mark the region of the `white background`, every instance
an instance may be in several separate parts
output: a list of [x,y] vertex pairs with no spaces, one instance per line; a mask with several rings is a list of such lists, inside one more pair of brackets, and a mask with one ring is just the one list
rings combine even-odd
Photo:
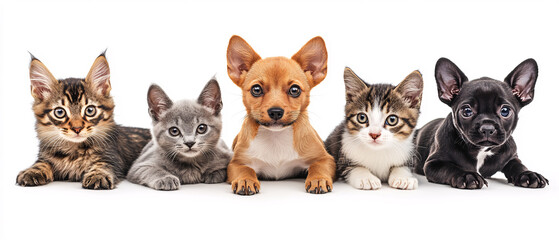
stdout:
[[[557,154],[557,90],[559,6],[556,1],[413,1],[385,1],[381,2],[347,1],[203,2],[165,1],[5,1],[0,4],[0,186],[1,190],[0,235],[2,239],[114,239],[225,238],[294,239],[309,238],[370,239],[382,237],[432,239],[533,239],[557,237],[559,166]],[[397,83],[414,70],[419,69],[424,75],[425,87],[419,127],[434,118],[446,116],[450,109],[438,100],[433,72],[436,59],[445,56],[452,60],[472,79],[487,76],[501,80],[520,62],[529,57],[537,59],[540,71],[533,102],[520,112],[521,119],[514,136],[519,148],[519,155],[529,169],[540,172],[552,182],[546,189],[523,189],[507,184],[502,174],[496,174],[482,190],[466,191],[429,183],[421,175],[418,191],[400,191],[384,185],[380,191],[359,191],[342,182],[335,183],[333,192],[325,195],[305,194],[302,179],[262,183],[261,193],[251,197],[235,196],[227,184],[205,185],[183,185],[179,191],[160,192],[124,181],[113,191],[94,191],[81,189],[81,183],[56,182],[42,187],[24,188],[15,185],[16,174],[35,162],[38,142],[35,136],[28,75],[29,51],[42,61],[57,78],[85,77],[94,59],[106,48],[111,71],[112,94],[117,105],[115,118],[119,124],[149,128],[151,124],[147,113],[146,92],[150,83],[159,83],[172,99],[196,98],[207,80],[216,74],[223,93],[224,139],[230,144],[240,128],[244,114],[240,91],[227,77],[225,56],[228,40],[234,34],[242,36],[263,57],[292,55],[312,37],[319,35],[325,39],[329,55],[327,78],[313,90],[309,109],[311,121],[323,140],[343,118],[344,92],[342,73],[346,65],[370,83]]]

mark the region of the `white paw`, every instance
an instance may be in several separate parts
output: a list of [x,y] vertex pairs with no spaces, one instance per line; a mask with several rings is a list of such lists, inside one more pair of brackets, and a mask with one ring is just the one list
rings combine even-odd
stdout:
[[366,169],[362,168],[356,168],[349,173],[346,179],[347,182],[352,186],[358,189],[367,190],[376,190],[381,188],[381,181],[378,177],[374,176],[371,172]]
[[417,189],[418,187],[418,181],[416,178],[412,177],[394,177],[389,179],[389,186],[394,188],[406,190],[410,190]]

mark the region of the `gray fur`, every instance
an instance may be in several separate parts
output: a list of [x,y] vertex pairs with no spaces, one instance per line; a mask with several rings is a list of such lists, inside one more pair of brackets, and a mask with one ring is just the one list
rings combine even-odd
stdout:
[[[197,101],[187,100],[172,102],[158,85],[152,85],[148,93],[148,99],[149,111],[153,121],[152,133],[154,137],[146,146],[139,157],[132,166],[127,177],[129,181],[159,190],[177,190],[180,184],[209,183],[217,183],[224,182],[226,178],[226,168],[232,156],[232,153],[220,136],[222,125],[220,112],[222,104],[219,86],[213,78],[207,84]],[[208,125],[205,133],[201,134],[196,131],[201,124]],[[169,130],[175,126],[181,133],[177,136],[172,136]],[[188,142],[195,142],[189,154]]]

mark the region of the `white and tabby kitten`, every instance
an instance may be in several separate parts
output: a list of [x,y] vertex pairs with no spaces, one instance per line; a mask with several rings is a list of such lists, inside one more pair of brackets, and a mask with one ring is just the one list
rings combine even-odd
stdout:
[[411,161],[414,149],[413,141],[413,135],[419,114],[423,87],[423,80],[419,71],[414,71],[409,75],[397,86],[386,84],[367,84],[354,73],[351,69],[346,67],[344,74],[344,78],[346,89],[346,103],[345,110],[346,118],[330,135],[325,142],[326,149],[336,160],[338,175],[355,188],[366,190],[373,190],[381,188],[381,182],[387,182],[391,187],[401,189],[417,189],[418,181],[412,175],[408,165]]
[[148,91],[148,97],[149,113],[153,120],[152,141],[147,144],[139,157],[132,166],[127,176],[128,181],[144,185],[157,190],[177,190],[181,184],[206,183],[218,183],[226,181],[226,168],[232,156],[232,152],[228,148],[224,141],[220,139],[222,124],[220,112],[222,107],[221,92],[217,81],[213,79],[208,82],[197,101],[186,100],[178,101],[173,103],[159,86],[153,84]]

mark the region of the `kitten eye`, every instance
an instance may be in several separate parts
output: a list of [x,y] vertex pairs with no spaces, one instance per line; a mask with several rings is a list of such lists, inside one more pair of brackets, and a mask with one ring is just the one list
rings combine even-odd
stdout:
[[66,116],[66,112],[63,108],[59,107],[55,109],[54,108],[54,113],[55,117],[60,118],[64,118]]
[[502,107],[500,111],[501,116],[505,118],[507,118],[510,114],[510,108],[506,107]]
[[469,107],[464,107],[462,110],[462,115],[467,118],[471,117],[472,115],[473,117],[473,110]]
[[94,106],[90,106],[92,105],[88,106],[85,110],[85,115],[89,117],[91,117],[95,116],[96,112],[96,107]]
[[295,98],[299,96],[300,96],[301,92],[301,90],[299,86],[295,84],[296,85],[292,85],[289,90],[288,93],[290,96]]
[[386,124],[390,126],[394,126],[398,123],[399,119],[396,115],[391,115],[389,116],[388,116],[386,120]]
[[199,134],[203,134],[206,133],[207,129],[207,125],[203,124],[200,124],[197,129],[197,133]]
[[357,116],[357,121],[362,124],[364,124],[368,122],[368,118],[366,114],[364,113],[359,113]]
[[263,95],[263,90],[261,86],[257,84],[255,85],[253,85],[251,89],[251,94],[255,97],[259,97]]
[[169,134],[172,136],[178,136],[180,134],[180,130],[176,127],[171,127],[169,130]]

